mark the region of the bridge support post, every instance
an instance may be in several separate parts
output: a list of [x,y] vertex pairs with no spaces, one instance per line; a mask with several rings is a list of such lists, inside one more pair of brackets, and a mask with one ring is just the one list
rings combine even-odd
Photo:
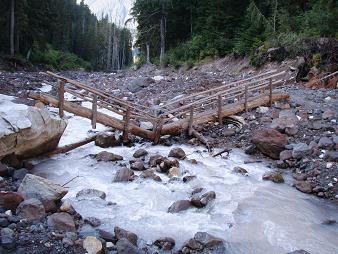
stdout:
[[92,120],[91,118],[92,129],[96,129],[97,117],[97,95],[94,95],[92,103]]
[[158,122],[156,124],[154,131],[154,142],[155,144],[159,144],[160,143],[161,133],[163,125],[163,120],[161,116],[159,119],[158,117]]
[[65,89],[64,87],[65,83],[64,81],[59,79],[57,82],[58,84],[58,91],[59,103],[58,107],[59,105],[59,114],[60,118],[63,118],[64,116],[64,95]]
[[125,114],[123,118],[124,124],[123,130],[123,134],[122,138],[124,143],[128,142],[129,138],[128,132],[129,130],[129,124],[131,116],[131,112],[130,107],[127,107],[126,113]]
[[224,124],[223,123],[222,110],[222,103],[223,105],[222,97],[220,94],[218,97],[218,120],[220,125]]
[[273,87],[272,78],[270,78],[269,81],[269,106],[272,107],[273,100],[272,99],[272,95]]
[[244,93],[245,97],[245,101],[244,105],[245,109],[245,112],[248,112],[248,87],[246,84],[245,89],[245,95]]
[[189,126],[188,124],[189,128],[188,126],[188,132],[189,136],[191,136],[193,131],[193,120],[194,116],[193,118],[194,111],[194,107],[192,105],[190,108],[190,109]]

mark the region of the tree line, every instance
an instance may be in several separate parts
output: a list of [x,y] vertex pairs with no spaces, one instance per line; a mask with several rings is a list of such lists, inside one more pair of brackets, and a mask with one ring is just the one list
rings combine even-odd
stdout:
[[233,52],[238,55],[250,55],[260,46],[270,47],[279,46],[291,47],[296,46],[301,39],[307,37],[338,37],[338,23],[338,13],[336,0],[222,0],[136,0],[132,13],[138,24],[138,35],[137,44],[141,49],[144,61],[158,62],[162,64],[195,61],[210,57],[220,57]]
[[24,58],[35,63],[41,63],[57,68],[63,69],[78,67],[86,67],[90,69],[105,70],[117,70],[129,65],[132,61],[132,37],[130,31],[113,23],[108,15],[98,20],[83,1],[78,5],[75,0],[2,0],[0,4],[0,52],[3,54]]

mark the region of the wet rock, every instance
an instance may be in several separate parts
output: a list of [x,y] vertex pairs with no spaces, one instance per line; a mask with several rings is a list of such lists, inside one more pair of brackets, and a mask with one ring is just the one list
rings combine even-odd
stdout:
[[183,245],[182,252],[185,253],[190,253],[190,250],[203,250],[203,245],[194,239],[190,239],[186,241]]
[[241,167],[234,167],[233,170],[234,173],[236,173],[244,175],[248,174],[248,171],[245,169]]
[[117,240],[114,234],[111,233],[100,229],[98,229],[99,237],[107,241],[110,241],[115,243]]
[[161,182],[163,180],[151,170],[146,170],[142,172],[140,176],[142,178],[148,179],[149,178],[154,180],[155,181]]
[[62,212],[73,213],[75,211],[71,204],[72,203],[68,200],[65,200],[60,207],[60,211]]
[[307,144],[303,143],[299,143],[293,146],[292,157],[296,159],[300,159],[303,158],[311,153],[311,149],[310,148]]
[[134,172],[132,170],[125,167],[126,168],[122,168],[117,171],[115,176],[113,182],[127,182],[132,180],[134,175]]
[[175,240],[172,238],[168,237],[164,237],[164,238],[157,239],[154,243],[154,245],[160,248],[160,249],[167,250],[172,250],[174,248],[175,244]]
[[76,231],[75,224],[73,219],[68,213],[62,212],[60,213],[56,213],[49,216],[48,215],[47,222],[48,225],[51,229],[56,230],[57,230],[69,232],[74,232]]
[[156,166],[161,164],[164,160],[166,158],[160,155],[154,155],[150,157],[149,161],[149,165],[152,167],[156,167]]
[[106,193],[102,191],[94,189],[83,189],[76,194],[76,198],[79,199],[86,199],[99,198],[105,200],[106,196]]
[[204,189],[205,188],[200,188],[202,187],[193,189],[192,193],[190,194],[193,196],[198,193],[202,192]]
[[125,238],[121,238],[123,239],[118,240],[116,244],[117,252],[119,254],[140,254],[144,252],[139,251],[135,246],[126,239]]
[[[15,234],[13,230],[9,228],[2,228],[0,232],[1,232],[1,246],[5,249],[6,249],[10,250],[15,249],[16,245],[15,236]],[[1,247],[0,250],[1,252]]]
[[24,177],[28,174],[28,170],[24,168],[16,170],[15,170],[13,174],[13,179],[16,180],[20,180],[24,179]]
[[295,250],[297,251],[293,251],[286,254],[310,254],[310,253],[304,250]]
[[132,163],[131,162],[130,168],[133,170],[138,171],[142,171],[146,170],[146,169],[143,162],[141,161],[136,161]]
[[0,209],[15,211],[20,203],[24,200],[24,198],[21,194],[14,192],[0,192]]
[[31,198],[33,199],[28,199],[20,203],[16,210],[16,213],[19,218],[29,220],[27,221],[32,221],[40,219],[44,217],[45,215],[45,209],[42,203],[42,202],[37,199]]
[[133,155],[134,158],[139,158],[144,157],[149,154],[148,153],[145,149],[140,149],[136,151],[135,152]]
[[198,208],[202,208],[206,206],[210,201],[215,199],[216,197],[216,193],[214,191],[210,191],[200,196],[194,195],[191,200],[191,204],[196,207]]
[[123,160],[123,157],[119,155],[113,154],[115,153],[111,153],[104,151],[102,152],[101,152],[95,156],[96,160],[99,161],[110,162],[110,161],[114,162],[115,161],[119,161]]
[[161,162],[160,167],[161,172],[166,173],[168,173],[169,169],[174,167],[179,168],[179,162],[177,160],[173,160],[165,159]]
[[173,168],[170,168],[168,172],[168,176],[171,178],[180,176],[181,174],[180,169],[176,167],[171,167]]
[[281,173],[277,172],[268,172],[266,173],[262,176],[263,181],[264,180],[270,180],[276,183],[283,183],[284,181],[284,179]]
[[179,200],[175,202],[168,208],[168,212],[171,213],[177,213],[188,209],[191,208],[191,202],[188,200]]
[[288,142],[284,135],[277,131],[272,129],[262,129],[257,131],[256,131],[253,136],[252,141],[262,153],[274,159],[279,159],[280,152],[281,153],[284,149],[285,145],[289,144],[288,143]]
[[326,161],[333,162],[338,162],[338,151],[327,151],[325,154],[324,158]]
[[103,247],[101,241],[99,241],[96,237],[92,236],[88,236],[84,239],[83,243],[83,247],[87,252],[89,254],[101,254],[103,250]]
[[186,154],[183,149],[179,148],[174,148],[170,150],[168,157],[172,157],[178,159],[184,159],[186,158]]
[[318,143],[319,148],[324,149],[332,149],[334,147],[334,143],[333,143],[332,139],[331,139],[327,137],[324,137],[320,138],[320,139]]
[[197,178],[196,176],[188,175],[189,176],[184,176],[183,178],[183,182],[186,183],[191,181]]
[[333,225],[337,223],[336,220],[332,219],[327,219],[323,221],[322,224],[325,225]]
[[88,217],[84,219],[84,222],[94,227],[97,227],[101,225],[101,221],[98,219],[94,217]]
[[256,150],[256,146],[254,145],[251,145],[247,146],[244,150],[245,154],[251,155],[255,154]]
[[195,240],[200,243],[204,246],[204,248],[212,249],[216,247],[223,246],[224,246],[224,244],[223,240],[219,238],[205,232],[197,232],[194,237]]
[[53,182],[44,178],[35,175],[29,174],[28,173],[22,181],[18,189],[18,192],[23,193],[29,198],[31,197],[33,198],[37,198],[43,200],[47,200],[58,201],[60,200],[67,194],[68,190]]
[[114,229],[115,237],[119,240],[123,239],[124,238],[128,240],[131,243],[136,246],[137,246],[138,236],[136,234],[129,231],[123,229],[119,227],[115,227]]
[[116,139],[114,134],[104,133],[99,133],[96,138],[95,141],[95,145],[98,146],[102,148],[106,148],[113,147],[119,145],[119,143]]
[[297,183],[296,181],[295,187],[300,191],[304,193],[312,193],[312,187],[310,182],[304,181],[298,181]]

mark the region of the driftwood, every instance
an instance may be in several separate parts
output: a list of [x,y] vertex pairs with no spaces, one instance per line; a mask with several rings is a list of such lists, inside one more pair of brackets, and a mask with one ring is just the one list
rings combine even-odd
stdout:
[[193,128],[191,128],[191,134],[194,136],[204,144],[205,144],[205,145],[207,148],[210,153],[211,147],[208,141],[202,134],[198,132]]
[[79,142],[68,145],[61,147],[58,148],[46,154],[46,155],[50,157],[51,156],[58,154],[66,153],[80,147],[92,142],[96,140],[97,135],[95,135]]
[[232,149],[226,148],[224,149],[218,153],[212,156],[215,157],[220,156],[225,153],[229,154]]

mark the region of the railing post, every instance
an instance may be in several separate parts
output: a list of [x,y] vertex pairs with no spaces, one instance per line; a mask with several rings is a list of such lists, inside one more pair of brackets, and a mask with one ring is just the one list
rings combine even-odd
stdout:
[[245,89],[245,101],[244,105],[245,109],[245,112],[248,112],[248,87],[246,84]]
[[190,137],[192,135],[193,125],[193,117],[194,119],[193,115],[194,111],[194,107],[192,105],[190,108],[189,126],[188,133]]
[[222,97],[220,94],[218,97],[218,120],[220,125],[222,125],[223,121],[222,112],[222,103],[223,105]]
[[124,143],[128,142],[129,139],[128,134],[129,128],[129,124],[131,116],[131,111],[129,106],[128,105],[125,115],[123,117],[124,125],[123,134],[122,138]]
[[97,96],[95,93],[93,98],[92,105],[92,120],[91,118],[92,129],[96,129],[97,117]]
[[161,133],[163,125],[163,121],[162,117],[159,117],[154,131],[154,142],[155,144],[159,144],[160,143]]
[[65,82],[63,80],[59,80],[57,81],[58,85],[58,89],[59,103],[59,114],[60,118],[63,118],[64,116],[64,87]]
[[270,78],[269,81],[269,106],[272,107],[272,102],[273,104],[272,99],[272,95],[273,87],[272,78]]

